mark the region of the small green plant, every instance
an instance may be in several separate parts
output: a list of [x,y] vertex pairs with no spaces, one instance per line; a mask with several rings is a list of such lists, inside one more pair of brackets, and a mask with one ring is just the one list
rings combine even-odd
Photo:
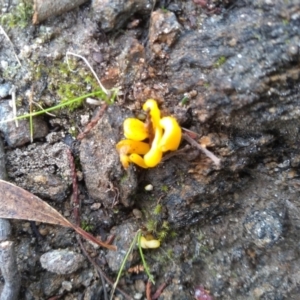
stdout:
[[225,56],[221,56],[221,58],[220,56],[216,62],[215,61],[214,67],[217,68],[224,64],[226,61],[226,57]]
[[11,12],[3,14],[0,18],[0,24],[6,27],[12,28],[16,27],[25,28],[29,23],[31,19],[33,12],[33,8],[32,4],[27,1],[21,1]]
[[94,225],[89,222],[90,221],[82,220],[81,224],[81,228],[84,230],[88,232],[90,232],[94,229]]
[[148,216],[146,224],[146,228],[148,232],[153,234],[157,237],[159,241],[161,241],[165,240],[168,236],[172,236],[171,233],[172,232],[168,222],[164,220],[164,221],[161,220],[162,208],[163,208],[161,204],[159,202],[154,208],[151,213],[152,214],[146,213]]
[[163,192],[168,192],[169,189],[167,185],[162,185],[161,190]]
[[162,205],[161,204],[157,204],[154,209],[153,212],[154,215],[158,215],[161,214],[162,209]]

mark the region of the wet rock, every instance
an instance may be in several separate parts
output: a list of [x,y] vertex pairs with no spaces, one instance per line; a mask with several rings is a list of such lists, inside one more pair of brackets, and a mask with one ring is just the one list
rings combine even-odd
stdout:
[[97,299],[101,299],[101,295],[103,290],[101,283],[96,281],[91,286],[87,287],[86,291],[85,291],[83,300]]
[[85,260],[83,255],[76,253],[72,251],[64,250],[53,250],[46,253],[41,256],[40,260],[42,267],[46,269],[51,272],[58,274],[70,274],[77,271],[78,269],[82,267],[84,260]]
[[11,89],[11,84],[7,83],[3,83],[5,84],[0,84],[0,98],[4,98],[8,96]]
[[151,19],[150,23],[149,36],[150,47],[155,56],[159,57],[164,58],[169,51],[169,49],[174,43],[179,35],[181,30],[181,26],[178,22],[174,13],[169,11],[166,12],[160,9],[155,11],[151,14]]
[[[107,262],[110,268],[113,272],[115,272],[119,271],[120,267],[127,252],[135,236],[137,230],[137,226],[135,224],[131,223],[126,223],[119,226],[114,227],[110,233],[115,235],[114,243],[112,243],[118,247],[117,251],[109,251],[106,256]],[[130,255],[126,263],[125,268],[129,268],[130,265],[132,260],[132,255]]]
[[272,246],[280,237],[282,235],[283,227],[282,221],[276,212],[271,209],[261,211],[256,211],[247,216],[244,223],[245,228],[250,237],[256,245],[263,248],[265,247]]
[[101,23],[101,26],[104,31],[108,31],[120,29],[134,14],[138,13],[146,15],[150,13],[153,6],[153,0],[121,0],[117,1],[99,0],[94,0],[92,4],[92,8],[95,16],[95,20]]
[[142,77],[145,66],[144,64],[146,59],[145,54],[145,50],[142,44],[141,44],[135,39],[127,36],[124,42],[124,49],[117,59],[118,61],[120,71],[119,75],[125,85],[133,84],[134,81]]
[[[14,147],[21,146],[31,141],[29,119],[25,120],[19,120],[17,128],[15,122],[9,122],[0,124],[0,129],[3,133],[6,141],[9,146]],[[48,132],[48,128],[46,123],[42,119],[38,117],[33,117],[33,138],[40,138],[46,136]],[[9,102],[5,100],[0,102],[0,120],[4,120],[13,118],[12,108],[10,107]]]
[[115,148],[118,141],[122,139],[122,125],[125,118],[128,117],[128,112],[122,110],[117,106],[110,106],[107,110],[102,118],[88,135],[81,143],[80,148],[80,159],[89,194],[94,200],[99,201],[106,207],[111,207],[119,201],[126,206],[134,204],[130,198],[133,194],[137,186],[137,176],[132,165],[126,172],[123,168],[119,160],[119,156]]
[[[236,7],[227,19],[226,15],[218,16],[213,16],[204,20],[200,32],[191,31],[182,35],[174,47],[168,63],[168,72],[171,84],[170,92],[181,94],[195,88],[198,92],[197,101],[193,101],[200,122],[205,122],[208,118],[213,117],[214,121],[218,120],[225,125],[232,125],[236,126],[239,120],[245,119],[241,127],[245,128],[252,121],[260,123],[277,119],[284,115],[294,118],[295,113],[288,109],[290,104],[295,102],[291,99],[285,99],[279,102],[274,90],[281,86],[280,91],[288,89],[288,81],[296,82],[299,77],[299,69],[293,69],[290,62],[299,61],[299,55],[295,57],[292,53],[298,47],[300,42],[298,34],[299,18],[292,19],[286,24],[282,24],[282,18],[275,11],[284,11],[289,17],[293,15],[293,4],[288,9],[283,1],[275,2],[276,9],[272,12],[269,11],[269,7],[266,3],[261,6],[256,2],[246,7]],[[257,117],[258,111],[255,107],[254,102],[263,102],[259,105],[260,117]],[[275,71],[283,68],[285,75]],[[231,112],[236,118],[227,118]],[[285,44],[285,40],[290,40],[291,44]],[[239,110],[238,116],[232,112]],[[279,109],[271,111],[272,106]],[[265,95],[264,99],[260,99],[261,95]],[[296,47],[289,47],[292,43]],[[247,109],[243,110],[247,105]]]
[[7,168],[8,176],[14,179],[17,185],[26,189],[42,198],[46,198],[58,201],[64,200],[69,190],[71,182],[69,162],[67,153],[68,147],[62,143],[58,143],[51,145],[46,143],[44,144],[32,144],[21,149],[20,148],[7,151]]

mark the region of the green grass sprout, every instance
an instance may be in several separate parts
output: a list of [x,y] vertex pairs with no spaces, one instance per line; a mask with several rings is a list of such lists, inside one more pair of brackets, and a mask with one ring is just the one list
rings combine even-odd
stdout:
[[[69,106],[74,103],[80,101],[81,101],[89,97],[95,97],[103,94],[103,93],[102,89],[101,91],[96,91],[91,93],[85,94],[79,97],[69,100],[63,101],[63,102],[56,105],[48,108],[42,109],[39,111],[34,112],[18,116],[13,118],[0,121],[0,124],[18,120],[20,120],[44,114],[55,110]],[[113,93],[110,98],[106,101],[109,105],[113,103],[118,91],[114,89]]]

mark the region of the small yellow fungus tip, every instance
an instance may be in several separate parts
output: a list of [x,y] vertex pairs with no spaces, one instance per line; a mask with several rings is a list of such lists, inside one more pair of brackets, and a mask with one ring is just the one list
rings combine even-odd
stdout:
[[[154,167],[160,163],[164,152],[177,150],[180,144],[182,135],[181,128],[174,117],[169,116],[161,118],[161,114],[156,101],[153,99],[148,99],[143,106],[143,110],[149,112],[151,120],[150,125],[153,127],[149,129],[149,125],[136,118],[126,118],[123,124],[124,134],[126,139],[119,142],[116,146],[116,148],[120,156],[120,160],[124,168],[127,169],[130,162],[134,163],[143,168]],[[154,134],[154,138],[152,142],[150,136]]]
[[159,248],[160,246],[160,241],[158,240],[154,240],[156,239],[147,240],[143,235],[140,239],[140,246],[144,249],[152,249]]

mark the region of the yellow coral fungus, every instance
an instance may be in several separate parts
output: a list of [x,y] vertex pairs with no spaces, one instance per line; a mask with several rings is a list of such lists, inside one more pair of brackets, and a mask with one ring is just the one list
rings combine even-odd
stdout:
[[148,167],[154,167],[159,164],[162,158],[162,151],[160,147],[159,149],[159,143],[162,136],[162,129],[159,127],[158,126],[155,130],[155,136],[151,146],[151,149],[144,155],[144,159],[145,163]]
[[160,241],[158,240],[153,239],[149,240],[147,240],[143,235],[140,239],[140,246],[145,249],[152,249],[160,247]]
[[160,126],[159,122],[160,120],[160,111],[158,107],[157,102],[153,99],[148,99],[143,106],[143,110],[146,111],[150,111],[151,120],[153,124],[154,129],[155,128]]
[[[124,130],[124,134],[127,139],[119,142],[116,147],[120,155],[120,160],[124,168],[128,168],[130,162],[132,162],[143,168],[154,167],[160,163],[162,158],[163,152],[170,151],[174,151],[178,149],[181,139],[181,129],[175,118],[170,116],[161,118],[161,114],[156,101],[152,99],[148,99],[143,106],[143,110],[149,112],[150,118],[151,118],[150,127],[140,120],[133,118],[127,118],[124,122],[123,126]],[[151,136],[154,132],[154,137],[153,141]]]
[[143,158],[139,155],[135,153],[134,153],[130,155],[129,158],[130,161],[143,168],[148,168],[148,167],[145,162]]
[[141,121],[139,119],[133,118],[127,118],[124,122],[123,124],[124,134],[127,139],[130,139],[136,141],[142,141],[148,138],[148,133],[146,125]]
[[160,126],[164,129],[164,133],[160,141],[158,146],[160,147],[163,152],[169,151],[173,151],[178,149],[181,139],[182,131],[181,133],[181,128],[178,124],[176,119],[174,117],[168,116],[169,117],[165,117],[160,120]]
[[128,154],[136,153],[137,154],[141,154],[143,155],[149,152],[150,148],[149,144],[145,143],[145,142],[129,140],[121,140],[116,146],[117,151],[118,151],[120,156],[120,160],[124,168],[127,169],[129,165],[130,160],[128,156]]

